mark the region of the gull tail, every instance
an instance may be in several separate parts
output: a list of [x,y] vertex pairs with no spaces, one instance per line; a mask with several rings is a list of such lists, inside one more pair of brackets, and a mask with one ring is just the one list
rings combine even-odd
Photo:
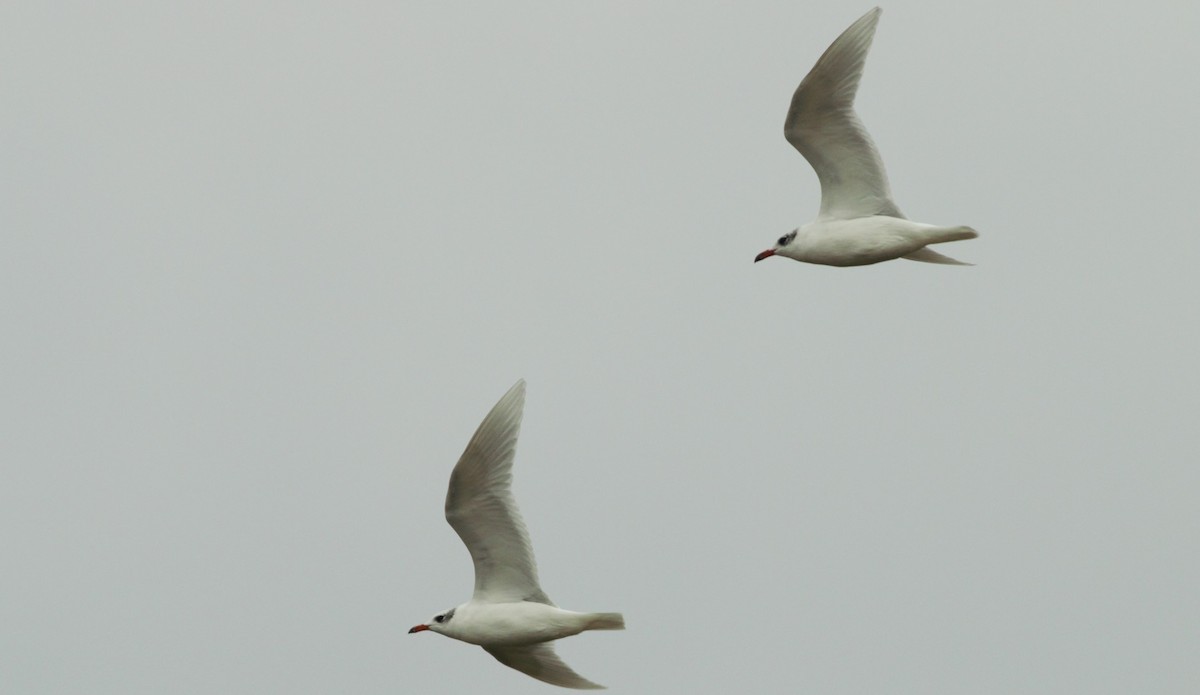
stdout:
[[930,241],[926,243],[939,243],[962,240],[973,239],[977,237],[978,233],[972,228],[968,226],[960,226],[956,227],[936,228],[930,231]]
[[584,630],[621,630],[625,629],[625,623],[622,613],[593,613],[588,615],[588,621]]

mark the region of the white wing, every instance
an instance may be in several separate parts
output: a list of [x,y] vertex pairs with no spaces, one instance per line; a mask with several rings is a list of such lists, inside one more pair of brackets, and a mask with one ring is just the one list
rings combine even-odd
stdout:
[[544,682],[563,687],[579,689],[605,689],[603,686],[587,680],[575,672],[560,659],[554,651],[552,642],[545,642],[529,645],[494,647],[482,647],[503,664]]
[[816,172],[822,186],[821,218],[847,219],[880,214],[903,218],[892,198],[882,160],[869,135],[853,109],[854,100],[881,9],[876,7],[855,22],[830,45],[795,91],[785,123],[785,137],[809,162]]
[[497,403],[481,423],[452,472],[445,504],[445,514],[448,521],[464,542],[474,562],[475,574],[474,600],[490,602],[533,601],[554,605],[539,586],[534,556],[527,531],[511,492],[512,468],[522,415],[525,390],[524,380],[519,380]]

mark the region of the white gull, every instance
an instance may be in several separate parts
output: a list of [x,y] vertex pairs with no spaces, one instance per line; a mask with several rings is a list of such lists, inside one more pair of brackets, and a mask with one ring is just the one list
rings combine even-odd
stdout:
[[893,200],[881,157],[854,110],[854,100],[881,10],[877,6],[851,25],[826,50],[795,91],[785,123],[785,137],[811,164],[820,180],[822,195],[819,217],[779,238],[774,247],[759,253],[754,262],[778,255],[804,262],[836,266],[868,265],[897,258],[943,264],[968,265],[931,250],[926,245],[975,238],[976,230],[966,226],[945,227],[914,222],[905,218]]
[[620,613],[580,613],[558,609],[539,585],[531,542],[511,491],[512,469],[524,404],[525,384],[521,379],[499,401],[481,423],[451,474],[445,505],[445,516],[469,550],[475,569],[475,590],[471,600],[434,616],[430,622],[414,626],[408,633],[430,631],[480,646],[505,665],[550,684],[577,689],[600,689],[604,687],[579,676],[556,655],[552,641],[588,630],[624,629],[624,619]]

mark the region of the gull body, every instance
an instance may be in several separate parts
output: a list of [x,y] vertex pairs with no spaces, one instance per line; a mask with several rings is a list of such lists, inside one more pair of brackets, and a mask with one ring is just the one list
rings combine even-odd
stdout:
[[527,601],[496,603],[470,601],[456,607],[452,619],[442,624],[433,623],[428,626],[431,630],[462,641],[486,647],[536,644],[555,640],[574,635],[589,629],[606,629],[595,626],[597,622],[604,622],[606,614],[581,613],[564,610],[552,605]]
[[967,265],[927,248],[931,244],[974,238],[978,234],[967,226],[939,226],[908,221],[894,202],[881,157],[854,110],[854,100],[881,10],[877,6],[851,25],[830,45],[795,91],[785,123],[785,138],[811,163],[821,183],[822,199],[818,218],[779,238],[774,246],[757,255],[755,262],[777,255],[804,262],[835,266],[867,265],[898,258],[942,264]]
[[486,416],[452,472],[445,505],[446,518],[467,546],[475,567],[475,592],[470,600],[409,629],[410,633],[430,631],[482,647],[502,663],[547,683],[576,689],[600,689],[599,685],[579,676],[554,653],[552,641],[588,630],[624,629],[624,620],[620,613],[580,613],[557,608],[539,585],[534,557],[526,528],[511,493],[512,466],[523,409],[525,386],[519,380]]

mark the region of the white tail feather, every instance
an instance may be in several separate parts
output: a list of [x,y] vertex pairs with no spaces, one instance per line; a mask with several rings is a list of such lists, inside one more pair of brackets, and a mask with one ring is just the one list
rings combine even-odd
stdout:
[[621,630],[625,629],[625,622],[622,614],[618,613],[594,613],[589,615],[590,619],[585,630]]

